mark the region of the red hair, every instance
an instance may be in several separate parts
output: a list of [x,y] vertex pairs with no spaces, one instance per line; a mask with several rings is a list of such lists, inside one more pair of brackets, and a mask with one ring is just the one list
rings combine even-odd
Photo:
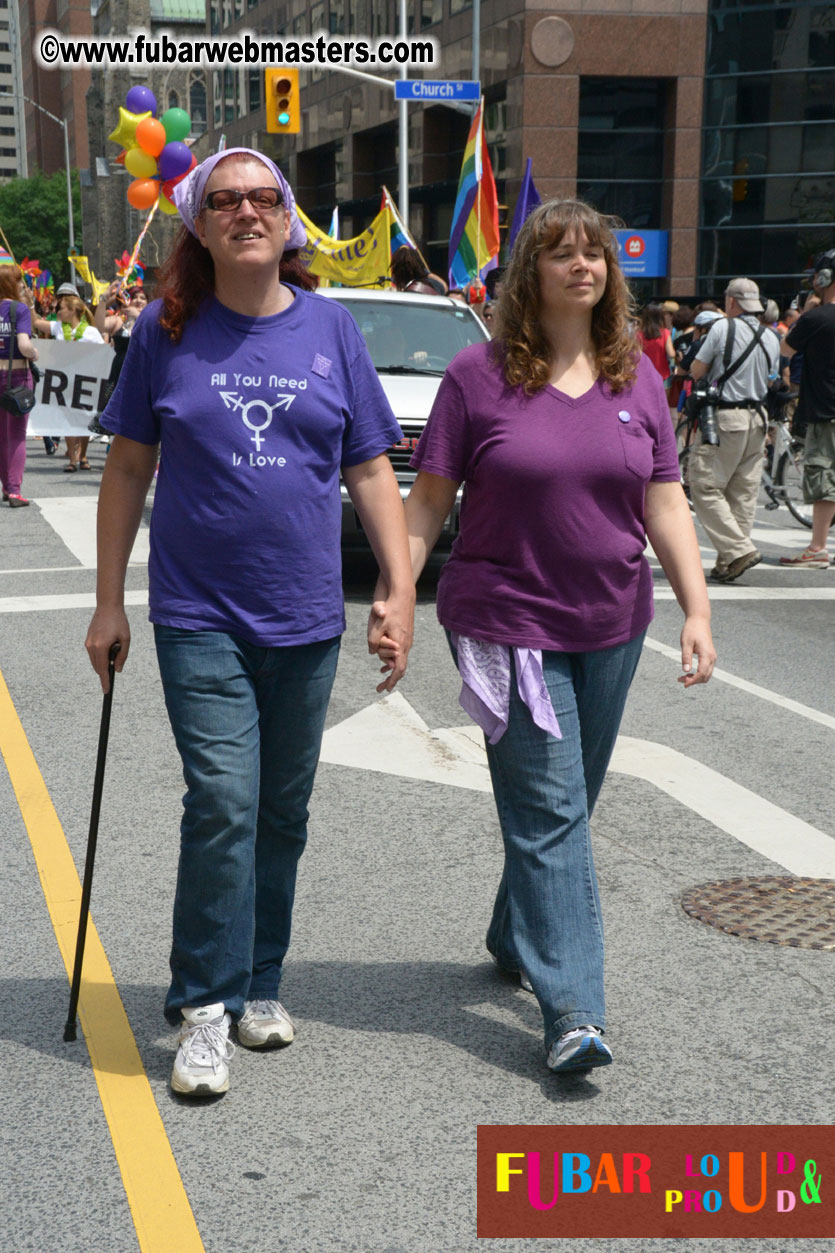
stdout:
[[23,273],[17,265],[5,265],[0,267],[0,299],[19,300],[19,286]]
[[[185,323],[196,315],[203,303],[213,294],[215,284],[214,265],[209,251],[183,225],[171,251],[157,277],[157,288],[164,305],[159,324],[167,331],[172,342],[180,343]],[[319,283],[299,258],[298,250],[287,250],[280,258],[278,278],[306,290],[313,290]]]

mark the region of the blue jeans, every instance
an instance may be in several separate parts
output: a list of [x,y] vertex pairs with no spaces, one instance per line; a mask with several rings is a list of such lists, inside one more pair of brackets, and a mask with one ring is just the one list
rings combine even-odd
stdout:
[[544,676],[563,736],[560,740],[537,727],[520,697],[512,674],[509,727],[497,744],[486,747],[505,851],[505,863],[487,936],[487,947],[503,968],[526,971],[544,1014],[546,1048],[565,1031],[589,1023],[605,1028],[603,973],[603,928],[588,822],[600,792],[615,743],[627,696],[643,645],[645,632],[625,644],[598,651],[581,653],[542,652]]
[[257,647],[227,633],[183,630],[155,625],[155,640],[166,704],[186,782],[170,963],[172,979],[165,1005],[166,1019],[177,1025],[181,1009],[223,1002],[233,1019],[239,1018],[248,999],[275,999],[289,942],[297,865],[306,843],[308,809],[340,644],[339,637],[314,644],[276,648]]

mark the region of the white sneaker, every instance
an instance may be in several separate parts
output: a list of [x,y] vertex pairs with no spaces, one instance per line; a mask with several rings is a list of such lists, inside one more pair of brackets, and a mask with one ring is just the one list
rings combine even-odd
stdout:
[[246,1002],[243,1014],[237,1024],[239,1042],[247,1048],[279,1048],[290,1044],[294,1038],[294,1024],[278,1000],[262,999]]
[[182,1009],[183,1020],[178,1037],[179,1044],[171,1078],[171,1087],[174,1092],[191,1096],[209,1096],[227,1092],[229,1085],[228,1062],[234,1054],[234,1045],[229,1041],[230,1015],[225,1012],[223,1003],[208,1006]]
[[609,1064],[613,1061],[612,1052],[602,1040],[599,1030],[594,1026],[589,1024],[566,1032],[552,1045],[546,1062],[550,1069],[557,1072],[581,1071]]

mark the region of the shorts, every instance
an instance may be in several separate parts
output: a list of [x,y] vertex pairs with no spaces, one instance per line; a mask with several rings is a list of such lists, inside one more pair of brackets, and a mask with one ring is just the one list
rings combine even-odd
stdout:
[[835,422],[830,421],[810,423],[806,431],[803,479],[803,493],[805,503],[809,504],[818,501],[830,501],[835,503]]

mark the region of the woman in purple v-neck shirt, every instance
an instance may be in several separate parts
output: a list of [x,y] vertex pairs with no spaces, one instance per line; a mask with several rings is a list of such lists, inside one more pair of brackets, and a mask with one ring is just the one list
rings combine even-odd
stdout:
[[504,866],[486,944],[501,969],[518,973],[536,995],[543,1013],[548,1066],[556,1072],[580,1071],[611,1062],[612,1052],[604,1041],[603,932],[588,824],[611,757],[629,688],[652,614],[652,573],[643,552],[648,537],[685,613],[681,642],[684,687],[708,681],[715,661],[707,594],[696,537],[679,479],[676,449],[661,378],[635,345],[628,291],[609,222],[582,201],[545,202],[530,215],[518,236],[499,300],[495,340],[463,350],[449,366],[412,464],[420,471],[406,505],[414,574],[418,576],[464,483],[459,532],[438,588],[438,615],[451,640],[463,681],[462,704],[485,729],[488,758],[505,850]]

